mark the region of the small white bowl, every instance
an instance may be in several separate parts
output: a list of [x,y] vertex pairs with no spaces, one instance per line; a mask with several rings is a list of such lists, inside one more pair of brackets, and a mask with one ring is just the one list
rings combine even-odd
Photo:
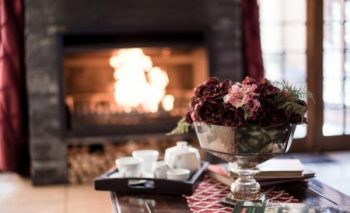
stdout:
[[189,179],[190,175],[190,170],[186,169],[170,169],[172,170],[168,170],[166,174],[167,174],[167,179],[181,181],[185,181]]

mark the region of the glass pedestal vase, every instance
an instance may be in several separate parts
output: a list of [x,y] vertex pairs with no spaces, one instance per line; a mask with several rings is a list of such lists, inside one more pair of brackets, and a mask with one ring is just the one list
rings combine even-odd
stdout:
[[296,125],[283,125],[276,127],[270,127],[248,126],[236,128],[232,127],[228,127],[203,123],[194,123],[194,127],[200,144],[201,148],[222,159],[232,163],[231,170],[239,176],[231,185],[231,193],[221,200],[226,204],[233,205],[240,200],[256,202],[262,202],[266,201],[265,197],[260,191],[260,184],[254,179],[254,175],[258,172],[257,165],[280,154],[286,153],[289,149],[291,145]]

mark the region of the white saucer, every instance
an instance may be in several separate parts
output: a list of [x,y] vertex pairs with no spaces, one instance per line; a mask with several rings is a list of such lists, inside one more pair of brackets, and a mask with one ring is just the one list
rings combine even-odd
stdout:
[[[132,178],[154,178],[154,174],[147,172],[142,172],[141,175],[141,177],[129,177]],[[119,172],[115,172],[111,174],[107,177],[112,178],[123,178]]]

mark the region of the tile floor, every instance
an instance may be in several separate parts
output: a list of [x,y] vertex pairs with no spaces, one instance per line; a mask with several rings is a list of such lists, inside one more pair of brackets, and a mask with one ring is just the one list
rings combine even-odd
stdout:
[[106,192],[101,192],[95,191],[92,184],[69,186],[71,185],[60,185],[40,187],[33,187],[29,179],[24,179],[15,174],[4,173],[0,173],[0,213],[18,213],[20,212],[27,213],[101,213],[107,212],[108,213],[112,213],[112,208],[109,199],[109,194]]
[[[0,173],[0,213],[16,213],[20,212],[29,213],[78,213],[82,212],[87,213],[112,213],[112,208],[109,199],[109,194],[106,192],[101,192],[95,191],[92,184],[78,185],[73,186],[67,185],[60,185],[40,187],[33,187],[29,179],[24,179],[15,174],[7,173]],[[300,155],[300,160],[306,159],[304,165],[316,172],[317,178],[327,184],[350,196],[350,152],[338,152],[336,153],[327,153],[322,156],[332,160],[320,162],[310,160],[309,155],[305,154]]]

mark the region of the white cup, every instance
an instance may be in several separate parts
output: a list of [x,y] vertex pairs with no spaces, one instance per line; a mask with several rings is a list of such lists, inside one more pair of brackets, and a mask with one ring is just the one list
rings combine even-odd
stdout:
[[141,158],[131,157],[121,157],[123,158],[119,158],[115,161],[121,177],[141,177],[142,171],[142,165],[143,161]]
[[156,162],[155,170],[154,174],[156,178],[166,179],[167,177],[167,172],[169,169],[169,168],[165,163],[164,161],[160,161]]
[[155,165],[157,161],[159,154],[159,152],[155,150],[136,150],[132,152],[132,156],[134,157],[143,159],[143,162],[142,167],[143,171],[147,173],[154,174],[155,169]]

